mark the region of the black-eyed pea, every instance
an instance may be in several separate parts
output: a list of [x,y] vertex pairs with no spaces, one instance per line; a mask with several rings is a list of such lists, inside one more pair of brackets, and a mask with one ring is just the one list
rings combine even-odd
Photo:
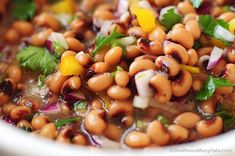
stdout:
[[149,144],[150,146],[150,141],[151,143],[149,136],[146,134],[142,132],[134,131],[130,132],[126,137],[125,140],[125,144],[128,146],[132,148],[143,148],[148,146]]
[[129,72],[123,71],[117,71],[115,74],[115,81],[118,86],[123,87],[127,86],[128,82],[129,84],[129,78],[130,80],[128,73]]
[[181,14],[185,15],[189,13],[196,13],[196,11],[193,6],[189,1],[185,0],[185,1],[178,3],[177,8]]
[[187,64],[188,60],[189,60],[189,56],[187,51],[182,45],[173,43],[168,43],[170,44],[166,44],[164,47],[164,51],[165,55],[175,58],[178,62],[183,64]]
[[54,15],[53,15],[45,12],[35,17],[34,21],[37,26],[44,27],[44,26],[47,27],[51,28],[55,31],[58,31],[60,28],[60,24],[59,22]]
[[168,76],[176,76],[180,71],[180,67],[178,62],[174,59],[170,57],[164,56],[161,56],[157,57],[157,58],[155,62],[155,66],[156,64],[157,69],[165,70],[166,73],[170,75]]
[[142,71],[151,69],[155,70],[156,68],[154,63],[150,60],[144,59],[140,59],[142,60],[137,60],[132,62],[129,68],[129,74],[131,77],[135,75],[137,73]]
[[109,123],[108,122],[107,127],[104,133],[104,136],[112,140],[116,141],[120,141],[121,136],[122,132],[121,126],[120,128],[119,126]]
[[235,64],[231,63],[228,63],[226,66],[226,70],[224,76],[223,75],[224,78],[229,80],[231,83],[235,83],[235,73],[234,75],[235,71]]
[[158,145],[160,146],[164,146],[164,145],[168,144],[169,140],[170,140],[170,136],[167,130],[164,125],[160,122],[155,120],[156,121],[152,121],[148,126],[147,130],[147,134],[152,141],[153,142]]
[[175,24],[172,28],[172,30],[179,29],[185,29],[185,25],[181,23],[179,23]]
[[87,145],[88,144],[87,140],[85,136],[80,134],[75,135],[72,139],[72,143],[79,145]]
[[111,117],[115,117],[121,114],[127,115],[131,115],[132,114],[134,109],[133,106],[132,101],[128,100],[114,100],[116,101],[112,101],[108,110],[108,115]]
[[32,131],[32,127],[30,123],[26,120],[22,119],[24,120],[20,120],[17,124],[17,127],[30,132]]
[[193,49],[189,49],[188,52],[189,59],[187,64],[190,66],[194,66],[198,61],[198,53]]
[[200,106],[200,110],[201,109],[203,113],[213,115],[215,113],[216,107],[216,102],[214,100],[210,99],[208,100],[202,101]]
[[197,20],[197,14],[193,13],[188,13],[190,14],[186,14],[183,19],[183,23],[186,24],[188,21],[193,20]]
[[30,37],[30,42],[32,45],[39,46],[43,46],[45,44],[46,40],[50,35],[53,31],[53,30],[49,28],[50,29],[46,29],[34,34]]
[[66,40],[68,44],[69,48],[69,50],[71,50],[77,52],[84,50],[85,47],[83,43],[80,42],[80,41],[73,37],[67,37]]
[[191,20],[187,22],[186,21],[185,27],[193,36],[196,41],[197,38],[198,40],[201,35],[201,30],[199,25],[197,21],[195,20]]
[[33,112],[34,111],[37,111],[41,106],[41,102],[39,98],[37,97],[23,97],[19,100],[18,105],[23,106],[27,106],[31,108]]
[[67,115],[71,113],[71,109],[68,103],[64,102],[63,101],[60,105],[61,113],[65,115]]
[[235,13],[233,12],[226,12],[222,14],[218,17],[218,19],[222,19],[226,22],[228,22],[235,18]]
[[65,38],[72,37],[74,37],[72,38],[76,37],[76,32],[72,30],[70,30],[63,33],[63,34]]
[[235,91],[230,94],[230,95],[232,102],[235,102]]
[[171,0],[154,0],[155,5],[158,7],[163,7],[169,5],[171,2]]
[[96,9],[93,15],[93,21],[94,21],[98,20],[96,21],[103,20],[113,20],[115,18],[113,13],[111,11],[107,10]]
[[12,26],[14,30],[15,29],[20,35],[24,36],[28,36],[32,35],[34,31],[34,27],[32,23],[25,21],[15,21]]
[[164,43],[163,42],[166,38],[166,34],[164,30],[162,28],[158,27],[156,27],[153,31],[149,33],[148,38],[149,40],[154,41],[156,40],[160,42],[160,43]]
[[10,113],[10,117],[14,120],[24,119],[25,118],[31,114],[32,112],[31,108],[27,106],[18,106],[14,107],[13,109],[11,109]]
[[211,11],[211,16],[216,17],[217,17],[223,13],[224,12],[222,7],[218,6],[214,6]]
[[86,66],[89,65],[89,64],[91,61],[92,60],[90,55],[88,53],[80,52],[76,55],[76,58],[78,61],[82,66]]
[[31,124],[34,130],[39,130],[45,125],[49,123],[50,121],[48,117],[44,115],[41,115],[33,117],[32,122],[31,120]]
[[139,50],[137,45],[128,45],[126,48],[126,57],[130,59],[133,59],[139,56],[140,54],[141,56],[141,54],[140,50]]
[[192,76],[188,71],[184,70],[182,70],[178,79],[174,81],[171,82],[172,94],[177,97],[183,96],[184,95],[191,89],[192,85]]
[[52,75],[51,80],[49,84],[49,89],[53,92],[57,94],[60,93],[62,87],[65,82],[68,78],[68,76],[63,76],[61,72],[59,71],[56,72],[56,73]]
[[100,99],[94,99],[91,103],[90,107],[92,111],[93,110],[98,109],[103,109],[103,104]]
[[98,110],[93,110],[89,112],[88,113],[85,117],[84,121],[85,127],[90,133],[99,135],[104,133],[107,127],[107,124],[105,120],[104,119],[105,115],[105,111],[103,110],[102,110],[96,109]]
[[8,103],[4,104],[1,108],[2,112],[4,115],[9,116],[12,109],[16,107],[16,105],[12,103]]
[[230,87],[220,87],[215,90],[215,94],[216,93],[223,95],[227,95],[232,93],[233,91],[233,86],[228,86]]
[[227,57],[229,61],[229,62],[234,63],[235,63],[235,54],[234,50],[230,49],[228,49],[227,53]]
[[192,48],[194,44],[194,40],[193,36],[190,31],[189,31],[186,29],[180,28],[182,29],[174,29],[168,33],[167,38],[173,41],[174,42],[178,43],[182,45],[187,49],[188,49]]
[[57,136],[56,139],[57,142],[67,143],[70,144],[71,143],[72,129],[71,127],[65,127],[59,131]]
[[39,135],[45,137],[46,138],[55,139],[57,135],[58,134],[57,129],[54,123],[49,123],[45,125],[41,128]]
[[198,123],[196,128],[198,133],[203,137],[211,137],[217,135],[222,131],[223,125],[223,119],[222,121],[221,117],[217,116],[209,120],[202,120],[199,122]]
[[166,128],[168,128],[168,131],[170,135],[171,141],[173,141],[175,143],[179,143],[185,141],[189,136],[189,131],[183,127],[179,125],[170,125]]
[[139,50],[143,53],[146,54],[155,55],[159,55],[163,54],[163,48],[162,43],[157,40],[153,41],[147,40],[149,39],[139,38],[137,41],[137,45]]
[[109,68],[109,65],[107,63],[103,62],[96,62],[98,63],[94,63],[92,66],[94,73],[101,74],[107,72],[108,72]]
[[105,55],[104,59],[105,63],[109,64],[110,65],[115,65],[119,63],[122,57],[123,53],[123,51],[121,47],[114,47],[110,49]]
[[160,74],[156,74],[155,76],[151,78],[150,83],[150,84],[156,91],[155,98],[157,101],[158,102],[163,104],[169,102],[172,96],[172,94],[170,82],[166,77]]
[[104,62],[104,60],[106,53],[111,49],[107,46],[106,46],[100,50],[99,53],[97,53],[94,57],[95,62]]
[[75,91],[80,89],[81,87],[82,81],[81,83],[81,78],[77,76],[72,76],[74,77],[71,77],[64,82],[61,88],[61,94],[63,94],[63,95],[69,92],[70,91]]
[[174,123],[183,127],[187,129],[193,128],[197,126],[196,125],[201,119],[201,117],[197,114],[193,112],[185,112],[181,114],[180,114],[174,119],[173,123]]
[[213,49],[213,47],[203,47],[199,49],[198,49],[197,53],[198,51],[198,56],[200,57],[206,55],[210,55]]
[[123,100],[129,98],[131,96],[131,92],[129,88],[125,87],[121,87],[117,85],[114,85],[107,90],[107,95],[113,99],[118,100]]
[[14,43],[18,42],[20,38],[20,34],[14,29],[10,29],[8,30],[7,30],[4,36],[5,41],[9,42],[10,43]]
[[197,92],[201,90],[203,86],[203,84],[201,80],[197,79],[195,80],[193,80],[192,85],[193,90]]
[[94,91],[98,92],[103,91],[107,89],[113,84],[114,80],[111,76],[110,73],[104,73],[93,77],[88,80],[88,86]]
[[211,73],[216,76],[218,76],[223,73],[226,67],[226,61],[223,59],[221,59],[215,66],[212,70],[211,68]]
[[134,124],[135,120],[135,118],[131,115],[127,115],[123,117],[121,121],[124,126],[128,128],[132,126]]
[[135,37],[138,38],[147,38],[147,33],[144,32],[141,27],[137,26],[135,26],[130,28],[129,28],[127,33],[129,33],[127,34]]

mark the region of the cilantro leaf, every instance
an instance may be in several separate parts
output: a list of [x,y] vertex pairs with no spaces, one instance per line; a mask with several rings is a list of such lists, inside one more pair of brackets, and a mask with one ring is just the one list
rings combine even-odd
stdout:
[[13,14],[16,19],[25,20],[26,20],[33,17],[36,11],[36,5],[34,1],[30,0],[24,0],[18,1],[20,0],[14,0],[14,3]]
[[201,6],[202,2],[202,0],[190,0],[190,1],[193,5],[194,8],[199,8]]
[[96,46],[100,46],[98,45],[106,38],[102,35],[99,35],[96,40]]
[[223,121],[223,131],[225,131],[225,132],[234,128],[235,128],[235,116],[228,107],[223,105],[221,109],[221,110],[214,114],[221,117]]
[[169,122],[166,117],[160,114],[158,115],[157,115],[156,119],[164,125],[166,126],[169,125]]
[[204,33],[212,37],[220,40],[223,41],[226,46],[229,46],[231,43],[215,36],[215,29],[217,25],[219,25],[228,30],[229,28],[228,22],[227,24],[224,20],[221,19],[217,20],[215,20],[212,16],[208,15],[201,15],[200,17],[199,15],[199,19],[198,22]]
[[217,78],[210,76],[204,85],[201,91],[196,94],[196,99],[199,100],[206,100],[210,98],[213,94],[217,88],[222,87],[224,87],[235,86],[235,84],[232,84],[227,80],[221,78]]
[[126,37],[124,35],[117,32],[117,28],[115,28],[113,32],[107,37],[106,38],[102,38],[102,41],[100,38],[99,41],[97,43],[98,45],[95,49],[92,54],[92,58],[93,57],[105,46],[109,44],[114,40],[118,38]]
[[49,74],[53,72],[57,64],[57,60],[56,60],[55,56],[49,54],[45,48],[38,47],[34,46],[28,46],[24,48],[17,54],[17,59],[23,67],[30,69],[33,71],[39,70],[45,75]]
[[175,14],[175,9],[173,8],[171,9],[169,9],[163,16],[163,20],[162,18],[161,22],[164,26],[165,28],[166,26],[167,30],[170,30],[175,24],[180,23],[180,22],[182,18],[182,16],[176,13]]
[[81,120],[81,117],[75,117],[71,118],[67,118],[63,119],[55,120],[55,124],[57,128],[60,128],[66,125],[67,124],[73,123]]

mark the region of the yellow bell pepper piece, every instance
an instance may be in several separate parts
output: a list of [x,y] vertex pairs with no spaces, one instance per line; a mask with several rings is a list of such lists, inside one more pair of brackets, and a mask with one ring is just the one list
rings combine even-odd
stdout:
[[190,72],[191,73],[196,74],[200,73],[200,69],[198,67],[194,67],[186,65],[180,64],[180,67],[182,70],[186,70]]
[[131,0],[130,3],[131,1],[130,9],[132,14],[135,14],[137,18],[139,24],[143,30],[144,32],[148,33],[150,32],[157,26],[156,21],[154,14],[151,10],[139,7],[138,4],[139,0]]
[[62,75],[66,76],[77,75],[81,75],[83,74],[85,70],[83,66],[79,63],[75,57],[76,56],[70,55],[69,55],[62,57],[62,58],[59,68],[62,74]]
[[221,48],[225,48],[226,46],[223,41],[220,40],[215,38],[211,38],[211,44],[214,46]]
[[235,19],[234,19],[230,21],[229,23],[229,27],[230,33],[231,31],[234,35],[235,33]]
[[56,14],[63,14],[61,13],[73,14],[75,11],[75,5],[74,0],[64,0],[60,1],[56,3],[52,6],[52,11]]

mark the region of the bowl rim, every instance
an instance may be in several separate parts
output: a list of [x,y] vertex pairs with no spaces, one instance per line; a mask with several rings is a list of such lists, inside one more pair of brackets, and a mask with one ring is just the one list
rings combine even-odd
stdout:
[[[66,156],[76,156],[80,154],[86,154],[86,156],[110,156],[110,154],[113,156],[146,156],[146,154],[152,154],[154,153],[161,154],[161,156],[169,156],[169,154],[176,156],[188,155],[193,156],[201,156],[211,154],[221,156],[230,156],[235,155],[235,143],[230,139],[235,136],[235,132],[234,130],[218,136],[211,138],[201,140],[194,142],[177,145],[172,146],[168,146],[160,148],[136,149],[125,150],[121,149],[108,149],[106,148],[102,149],[91,147],[84,147],[75,145],[71,145],[60,143],[39,137],[34,135],[30,135],[20,130],[18,130],[14,127],[7,124],[0,120],[0,150],[7,154],[14,155],[35,156],[33,155],[48,156],[54,155],[59,156],[61,155]],[[215,152],[216,150],[231,150],[227,152]],[[198,150],[193,152],[189,150]],[[210,152],[206,150],[214,150]]]

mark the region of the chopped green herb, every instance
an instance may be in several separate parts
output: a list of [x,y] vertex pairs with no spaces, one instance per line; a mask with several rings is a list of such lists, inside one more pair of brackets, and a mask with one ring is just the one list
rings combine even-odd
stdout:
[[157,115],[156,119],[160,122],[166,126],[169,125],[169,121],[166,119],[167,118],[160,114],[158,115]]
[[57,64],[57,60],[56,60],[55,56],[52,55],[48,53],[48,51],[44,48],[33,46],[28,46],[24,48],[17,54],[17,59],[23,67],[30,69],[33,71],[39,70],[45,75],[47,75],[53,72],[54,71]]
[[202,2],[202,0],[190,0],[190,1],[193,5],[194,8],[199,8],[201,6]]
[[202,43],[201,45],[200,41],[195,41],[193,48],[193,49],[197,49],[196,50],[202,47]]
[[171,9],[169,9],[163,16],[163,20],[162,18],[161,22],[167,30],[170,30],[175,24],[180,23],[180,22],[182,18],[182,16],[176,13],[175,14],[175,9],[173,8]]
[[99,35],[96,40],[96,46],[100,46],[98,45],[101,44],[101,43],[105,38],[103,35]]
[[210,98],[213,94],[217,88],[222,87],[224,87],[235,86],[235,84],[232,84],[227,80],[221,78],[217,78],[210,76],[209,76],[208,80],[206,82],[203,86],[202,90],[196,94],[196,100],[206,100]]
[[223,12],[229,12],[231,10],[229,5],[226,5],[222,7]]
[[4,55],[3,56],[3,52],[0,52],[0,59],[2,59]]
[[116,71],[121,71],[125,70],[120,66],[117,66],[116,69],[117,70],[113,72],[109,74],[111,74],[111,78],[112,76],[114,79]]
[[46,77],[45,75],[39,75],[37,85],[40,87],[42,87],[44,84]]
[[113,41],[119,38],[125,37],[124,35],[117,32],[117,28],[115,28],[113,32],[107,37],[105,38],[100,39],[102,38],[100,38],[97,43],[98,43],[98,45],[95,49],[92,54],[92,58],[93,57],[105,46],[109,44]]
[[33,17],[36,11],[36,5],[34,1],[32,0],[14,0],[13,14],[16,19],[25,20],[29,19]]
[[224,20],[221,19],[217,20],[215,20],[212,16],[208,15],[201,15],[200,17],[199,15],[199,20],[198,22],[204,33],[210,36],[220,40],[223,41],[226,46],[229,46],[231,43],[215,36],[215,29],[217,25],[219,25],[228,30],[229,28],[228,22],[227,24]]
[[215,114],[215,115],[220,116],[223,120],[223,129],[225,132],[234,128],[235,128],[235,115],[229,111],[231,110],[225,107],[222,107],[220,111],[216,113]]
[[137,120],[136,123],[136,128],[138,128],[140,130],[144,130],[148,127],[147,126],[145,122],[141,120]]
[[59,41],[55,41],[52,43],[52,47],[54,51],[55,55],[55,56],[59,58],[64,51],[66,50]]
[[74,105],[74,110],[83,110],[87,109],[88,103],[89,102],[83,101],[79,102],[76,102]]
[[55,124],[57,128],[60,128],[68,124],[76,122],[81,120],[81,117],[72,117],[74,118],[69,118],[63,119],[55,120]]
[[32,128],[31,127],[21,126],[23,127],[18,127],[21,129],[27,132],[32,132]]

